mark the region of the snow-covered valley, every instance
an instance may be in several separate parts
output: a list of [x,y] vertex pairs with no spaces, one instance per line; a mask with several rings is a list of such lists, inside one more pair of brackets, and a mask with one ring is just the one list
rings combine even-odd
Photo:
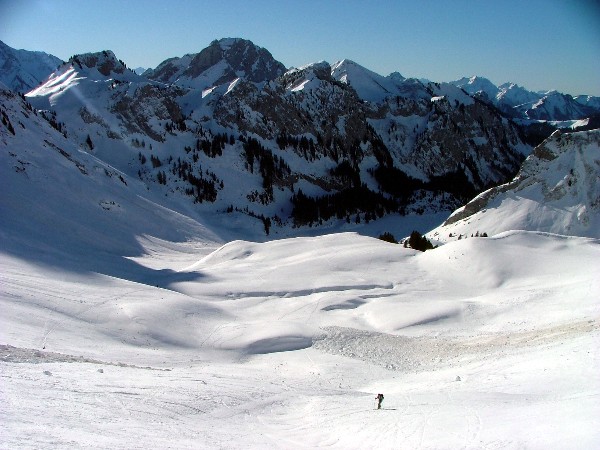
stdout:
[[[69,270],[2,253],[2,291],[1,404],[3,448],[322,448],[594,448],[600,442],[598,293],[600,248],[596,240],[515,231],[491,238],[467,239],[424,253],[354,234],[290,239],[259,244],[237,240],[211,252],[176,251],[172,244],[143,241],[145,256],[136,258],[138,270],[155,273],[162,287],[113,276]],[[375,410],[375,394],[384,392],[383,410]]]
[[[231,188],[218,205],[200,204],[138,172],[138,133],[117,140],[117,123],[102,119],[100,111],[74,104],[80,119],[63,125],[51,111],[39,112],[22,97],[1,87],[0,181],[0,448],[223,448],[563,449],[600,448],[600,196],[600,151],[598,130],[552,136],[532,152],[512,181],[482,193],[441,226],[448,214],[388,214],[368,223],[337,218],[314,228],[283,223],[266,236],[262,221],[239,210],[224,212],[233,201],[250,202],[245,192],[261,185],[235,150],[252,153],[236,140],[219,159],[200,155]],[[441,247],[424,252],[371,237],[389,230],[400,239],[419,229]],[[313,169],[328,173],[327,156],[315,168],[292,150],[272,147],[274,154],[283,155],[307,173],[297,182],[308,192]],[[128,86],[89,79],[54,93],[65,100],[100,85],[105,96]],[[335,66],[341,81],[331,83],[331,92],[350,95],[340,83],[353,82],[354,62]],[[462,107],[441,97],[432,102],[439,125]],[[374,95],[378,77],[374,73],[369,83],[353,83],[361,96]],[[174,144],[194,144],[172,130],[166,133],[165,153]],[[288,74],[290,85],[306,81],[307,68]],[[169,106],[169,89],[157,88],[152,94]],[[266,215],[279,214],[283,203],[263,205]],[[381,410],[376,410],[376,394],[385,394]],[[447,143],[461,148],[467,144],[452,137]],[[287,201],[283,190],[274,189],[274,196]],[[412,112],[407,120],[418,136]],[[398,97],[396,109],[407,108]],[[436,162],[434,151],[424,161]]]

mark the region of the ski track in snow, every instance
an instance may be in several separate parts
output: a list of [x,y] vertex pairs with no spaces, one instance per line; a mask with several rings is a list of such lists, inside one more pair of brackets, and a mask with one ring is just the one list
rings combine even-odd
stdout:
[[[141,448],[149,444],[178,448],[242,448],[267,446],[273,448],[410,448],[445,448],[450,437],[453,448],[491,448],[520,446],[506,438],[495,443],[479,439],[484,424],[479,411],[488,401],[495,408],[501,404],[493,393],[483,394],[484,398],[473,398],[460,381],[447,380],[443,383],[400,381],[404,388],[386,395],[382,410],[376,411],[374,395],[353,384],[387,378],[379,373],[435,373],[436,369],[454,367],[461,372],[486,373],[485,367],[494,363],[499,370],[505,360],[515,357],[515,349],[528,353],[542,347],[559,345],[567,337],[598,336],[598,321],[586,322],[503,336],[476,337],[439,346],[438,339],[404,337],[337,327],[326,328],[324,335],[305,356],[308,363],[302,370],[313,369],[311,376],[289,376],[289,372],[301,367],[295,357],[295,362],[266,355],[267,361],[254,366],[252,362],[243,363],[233,373],[230,366],[210,363],[182,365],[169,370],[100,361],[51,352],[5,346],[0,347],[0,377],[16,389],[2,392],[4,405],[35,409],[35,403],[42,402],[46,414],[36,420],[34,431],[56,426],[53,416],[57,413],[66,424],[75,424],[83,416],[99,425],[91,429],[98,447]],[[81,436],[73,440],[66,425],[46,435],[47,431],[21,434],[12,442],[20,448],[36,447],[66,448],[86,442]],[[342,368],[326,373],[321,352],[336,354],[335,365],[344,366],[344,359],[358,359],[363,376],[350,375],[350,386]],[[388,363],[400,354],[423,358],[409,367],[392,366]],[[18,394],[18,388],[34,386],[40,386],[28,395]],[[136,432],[152,440],[129,440]],[[219,424],[231,434],[224,440]],[[438,438],[441,430],[448,430],[445,440]],[[466,355],[473,356],[471,363],[459,358]],[[20,426],[33,427],[32,421],[23,421]],[[77,405],[72,412],[66,405]],[[383,369],[373,369],[373,363]],[[443,360],[433,361],[444,354]]]

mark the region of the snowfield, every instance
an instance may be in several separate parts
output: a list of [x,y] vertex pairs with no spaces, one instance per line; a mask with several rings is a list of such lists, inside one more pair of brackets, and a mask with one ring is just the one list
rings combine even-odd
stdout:
[[[3,448],[323,448],[595,448],[600,442],[599,320],[598,309],[600,247],[597,240],[527,232],[509,232],[490,238],[464,239],[425,253],[350,233],[311,238],[294,238],[260,244],[243,241],[230,242],[209,253],[175,251],[183,245],[144,239],[145,255],[135,258],[139,270],[155,272],[160,288],[142,274],[132,278],[148,283],[91,272],[61,269],[21,256],[2,254],[1,295],[1,425],[0,441]],[[382,411],[374,410],[377,392],[385,393]]]

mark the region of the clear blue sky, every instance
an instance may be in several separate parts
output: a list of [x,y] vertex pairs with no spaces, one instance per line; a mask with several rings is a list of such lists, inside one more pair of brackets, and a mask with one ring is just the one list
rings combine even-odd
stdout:
[[346,57],[384,76],[396,70],[408,77],[423,77],[436,81],[450,81],[464,76],[483,75],[498,85],[509,80],[532,90],[556,89],[564,93],[600,95],[600,2],[596,0],[378,0],[124,0],[0,0],[0,39],[13,48],[45,51],[66,60],[73,54],[110,49],[130,67],[154,67],[167,58],[200,51],[213,40],[224,37],[241,37],[269,50],[275,58],[288,67],[324,60],[331,63]]

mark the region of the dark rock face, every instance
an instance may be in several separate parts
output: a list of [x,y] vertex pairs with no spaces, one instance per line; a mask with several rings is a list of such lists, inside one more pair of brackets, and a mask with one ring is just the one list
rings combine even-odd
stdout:
[[222,65],[222,73],[219,78],[212,81],[214,85],[230,82],[239,77],[252,82],[260,82],[272,80],[282,75],[285,71],[285,66],[274,59],[268,51],[255,45],[251,41],[240,39],[222,39],[214,42],[197,54],[187,55],[181,58],[172,58],[163,62],[153,71],[148,74],[148,78],[170,84],[175,83],[181,78],[193,80],[203,75],[210,69],[218,65]]
[[111,73],[119,74],[123,74],[127,69],[124,63],[118,60],[112,51],[108,50],[104,50],[103,52],[91,53],[73,56],[70,60],[70,63],[76,64],[82,68],[84,67],[89,68],[96,68],[103,76],[110,76]]

